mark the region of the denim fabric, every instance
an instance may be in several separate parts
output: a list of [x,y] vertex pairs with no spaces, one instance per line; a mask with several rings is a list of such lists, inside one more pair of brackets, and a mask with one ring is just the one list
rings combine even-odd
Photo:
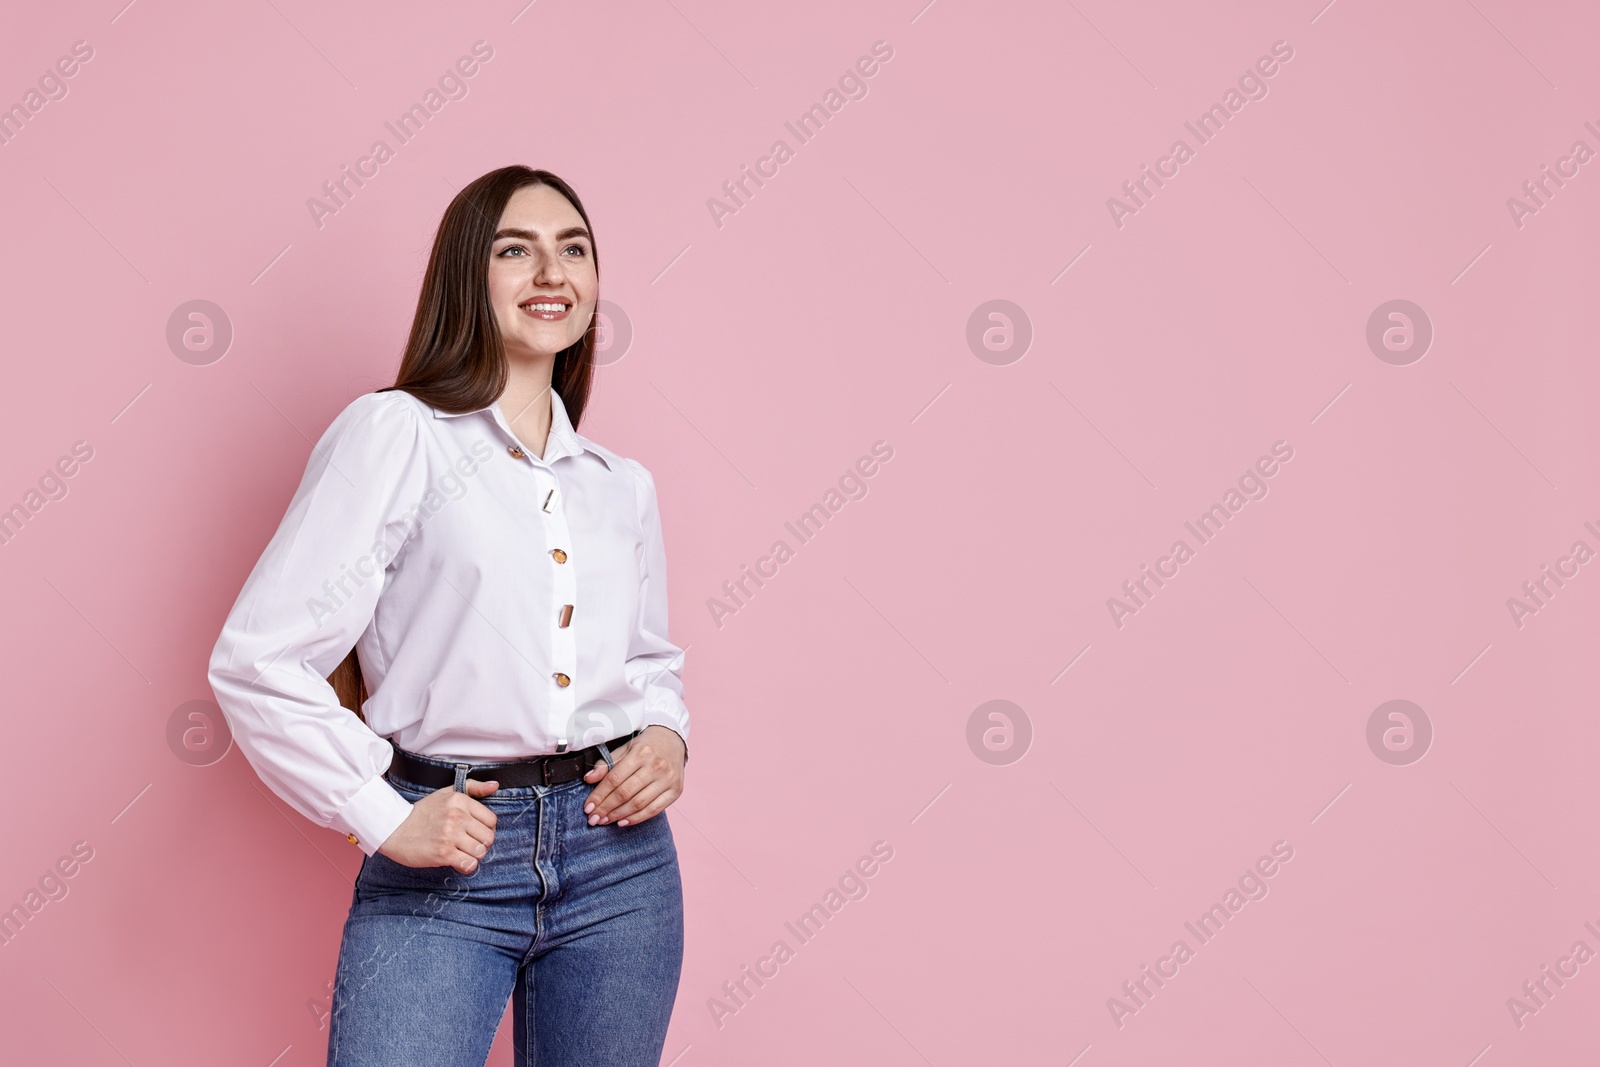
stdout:
[[[497,816],[494,843],[470,875],[449,867],[411,868],[377,854],[364,858],[341,942],[330,1020],[328,1067],[483,1067],[507,1003],[512,1002],[517,1067],[641,1067],[659,1064],[680,975],[683,950],[682,889],[675,845],[665,812],[638,824],[589,826],[583,807],[594,787],[580,779],[560,786],[505,788],[481,799]],[[392,777],[390,782],[412,804],[432,791]]]

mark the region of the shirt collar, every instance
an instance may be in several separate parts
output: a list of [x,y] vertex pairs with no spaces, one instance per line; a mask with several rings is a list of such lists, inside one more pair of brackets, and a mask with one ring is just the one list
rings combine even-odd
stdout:
[[[564,455],[576,456],[585,451],[592,452],[606,463],[608,468],[615,469],[613,458],[606,451],[576,432],[572,425],[563,401],[558,392],[551,387],[549,391],[552,417],[543,462],[548,463]],[[492,402],[485,407],[469,412],[448,412],[432,407],[435,418],[452,418],[470,414],[487,414],[512,440],[517,440],[497,402]]]

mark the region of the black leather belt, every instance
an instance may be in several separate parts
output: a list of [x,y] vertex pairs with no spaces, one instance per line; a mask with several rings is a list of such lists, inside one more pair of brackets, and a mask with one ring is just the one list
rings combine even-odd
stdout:
[[[409,753],[390,741],[394,754],[386,774],[425,788],[435,789],[455,786],[458,767],[467,767],[466,778],[481,781],[493,780],[503,787],[549,786],[566,783],[582,777],[604,759],[598,744],[568,753],[546,755],[524,760],[493,763],[457,764]],[[604,743],[612,753],[636,735],[639,731],[632,731]]]

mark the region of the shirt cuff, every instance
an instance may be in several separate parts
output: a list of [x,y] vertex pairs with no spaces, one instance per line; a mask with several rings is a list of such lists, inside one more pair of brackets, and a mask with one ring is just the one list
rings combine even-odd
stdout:
[[661,712],[650,712],[645,714],[639,727],[641,731],[646,727],[653,725],[659,725],[670,729],[677,734],[683,742],[685,754],[685,768],[687,764],[689,751],[686,738],[687,726],[672,716]]
[[396,791],[380,772],[359,789],[339,812],[332,824],[333,828],[354,838],[353,842],[368,856],[375,854],[379,848],[410,814],[413,804]]

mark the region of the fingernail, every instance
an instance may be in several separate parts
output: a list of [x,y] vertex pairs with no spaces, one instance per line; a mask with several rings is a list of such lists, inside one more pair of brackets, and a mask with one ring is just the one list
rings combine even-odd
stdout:
[[588,802],[585,807],[584,810],[586,814],[590,814],[594,811],[595,805],[593,802]]
[[596,825],[599,821],[599,817],[595,815],[591,814],[588,819],[588,825],[592,826]]
[[622,819],[616,824],[619,826],[624,826],[628,825],[628,819]]

